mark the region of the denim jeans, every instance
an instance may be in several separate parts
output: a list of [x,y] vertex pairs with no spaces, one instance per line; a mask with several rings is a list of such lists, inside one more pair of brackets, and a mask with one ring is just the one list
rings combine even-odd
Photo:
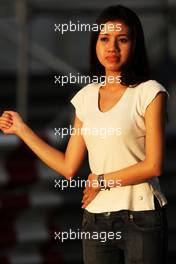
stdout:
[[82,224],[82,230],[85,235],[82,240],[84,264],[167,264],[167,224],[166,207],[153,210],[145,211],[132,211],[124,210],[108,213],[97,213],[99,214],[90,213],[86,210],[84,210]]

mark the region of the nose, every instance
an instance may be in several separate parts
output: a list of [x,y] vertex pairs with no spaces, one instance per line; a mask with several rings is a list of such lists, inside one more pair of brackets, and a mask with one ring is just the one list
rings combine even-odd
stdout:
[[108,50],[108,52],[120,52],[120,47],[118,41],[115,39],[111,39],[113,40],[109,41]]

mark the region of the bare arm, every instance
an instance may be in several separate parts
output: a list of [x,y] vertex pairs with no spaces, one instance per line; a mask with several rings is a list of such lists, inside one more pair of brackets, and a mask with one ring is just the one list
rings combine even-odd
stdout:
[[[24,141],[33,152],[48,166],[57,172],[69,179],[74,176],[77,171],[81,165],[84,158],[86,152],[86,148],[84,140],[81,134],[77,133],[75,135],[71,135],[65,153],[62,152],[51,146],[44,141],[25,124],[22,120],[18,113],[10,111],[5,111],[3,115],[0,118],[0,128],[4,133],[9,134],[15,134]],[[78,130],[82,128],[82,122],[75,116],[74,124],[74,128]]]

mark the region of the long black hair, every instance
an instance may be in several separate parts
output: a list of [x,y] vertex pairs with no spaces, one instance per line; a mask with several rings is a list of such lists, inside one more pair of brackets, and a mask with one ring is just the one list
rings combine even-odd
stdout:
[[113,21],[118,20],[122,22],[129,27],[132,42],[132,46],[130,54],[127,62],[122,69],[121,76],[121,83],[125,85],[136,85],[144,81],[149,80],[150,76],[148,60],[145,45],[144,35],[142,26],[140,21],[137,15],[130,9],[121,5],[114,5],[116,6],[111,6],[103,10],[100,14],[96,21],[99,31],[92,31],[91,35],[90,50],[90,76],[105,76],[105,68],[101,64],[98,59],[96,53],[96,44],[100,30],[101,30],[101,25],[106,23],[109,21]]

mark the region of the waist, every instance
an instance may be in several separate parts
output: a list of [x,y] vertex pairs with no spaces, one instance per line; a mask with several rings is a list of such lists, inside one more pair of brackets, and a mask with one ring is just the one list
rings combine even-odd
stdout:
[[127,210],[114,211],[110,212],[96,213],[92,213],[86,210],[85,208],[84,213],[88,217],[94,219],[92,220],[105,219],[112,219],[123,218],[125,222],[126,220],[127,222],[131,219],[135,218],[139,216],[144,215],[147,217],[147,215],[149,216],[159,214],[157,215],[166,214],[165,210],[166,210],[167,205],[161,207],[156,197],[154,198],[155,208],[154,210],[135,211]]

